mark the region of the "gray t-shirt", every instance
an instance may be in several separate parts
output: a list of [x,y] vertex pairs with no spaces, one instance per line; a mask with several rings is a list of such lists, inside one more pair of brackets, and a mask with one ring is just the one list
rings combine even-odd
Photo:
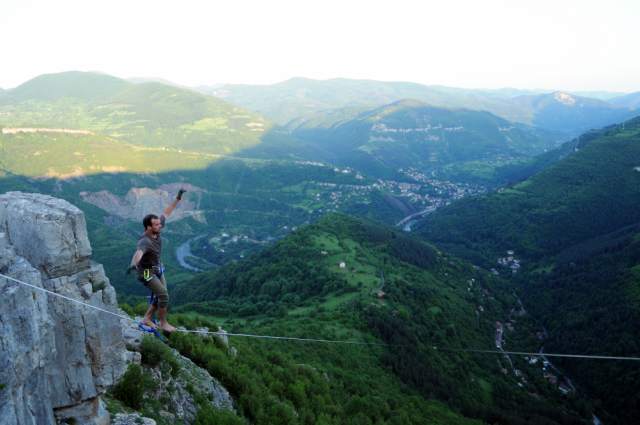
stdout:
[[[139,239],[137,249],[142,251],[143,255],[138,265],[138,270],[149,269],[160,264],[160,259],[162,248],[162,239],[161,234],[156,234],[157,238],[151,238],[145,231]],[[163,228],[165,225],[165,216],[161,215],[159,218]]]

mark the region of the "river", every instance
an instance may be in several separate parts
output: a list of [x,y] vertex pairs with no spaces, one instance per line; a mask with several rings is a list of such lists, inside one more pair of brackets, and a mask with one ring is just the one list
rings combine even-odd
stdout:
[[194,271],[201,272],[202,270],[193,266],[189,264],[184,260],[186,257],[190,257],[198,259],[203,261],[208,264],[214,265],[206,260],[193,254],[190,249],[190,242],[203,238],[207,235],[205,234],[190,239],[181,245],[179,247],[176,251],[178,261],[181,266]]

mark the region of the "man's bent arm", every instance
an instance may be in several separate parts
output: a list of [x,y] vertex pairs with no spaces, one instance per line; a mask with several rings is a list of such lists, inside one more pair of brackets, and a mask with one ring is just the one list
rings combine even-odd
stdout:
[[176,198],[173,202],[173,203],[168,206],[163,213],[165,220],[170,215],[180,200]]
[[132,259],[132,264],[136,264],[137,265],[141,259],[143,255],[144,254],[142,250],[137,250]]

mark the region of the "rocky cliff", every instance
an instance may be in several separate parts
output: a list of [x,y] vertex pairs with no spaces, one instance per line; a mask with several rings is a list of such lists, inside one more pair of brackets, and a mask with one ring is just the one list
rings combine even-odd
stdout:
[[[0,276],[0,384],[5,384],[5,389],[0,390],[0,424],[21,424],[54,425],[56,416],[74,417],[82,424],[109,424],[109,417],[99,396],[120,380],[134,355],[124,347],[119,318],[14,282]],[[116,313],[117,307],[115,290],[110,285],[101,265],[90,261],[91,249],[87,236],[84,213],[65,201],[44,195],[10,192],[0,196],[0,274],[11,277],[85,303]]]
[[150,212],[159,215],[163,212],[167,205],[171,204],[179,190],[185,188],[187,192],[182,201],[177,205],[167,222],[175,221],[193,215],[195,219],[207,223],[200,209],[200,203],[204,190],[187,183],[174,183],[167,185],[163,185],[156,189],[131,187],[124,199],[106,190],[92,193],[84,191],[80,193],[82,200],[97,206],[114,215],[105,222],[110,225],[110,220],[117,224],[122,224],[122,219],[141,222],[144,216]]

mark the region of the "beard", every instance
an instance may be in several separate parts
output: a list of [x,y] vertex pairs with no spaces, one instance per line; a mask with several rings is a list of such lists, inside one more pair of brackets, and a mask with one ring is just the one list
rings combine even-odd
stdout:
[[161,227],[160,230],[156,231],[152,228],[151,230],[151,234],[152,232],[155,236],[156,235],[161,233]]

